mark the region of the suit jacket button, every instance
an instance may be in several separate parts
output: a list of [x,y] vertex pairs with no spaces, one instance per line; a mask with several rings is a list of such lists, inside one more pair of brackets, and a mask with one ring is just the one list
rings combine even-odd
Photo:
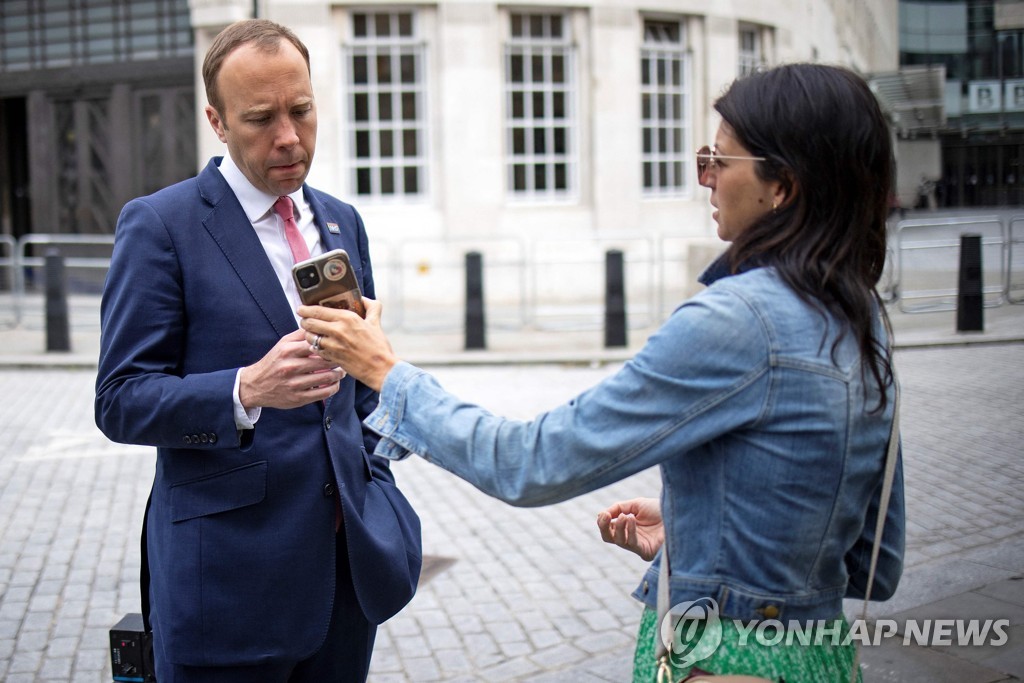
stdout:
[[208,443],[209,439],[208,434],[204,433],[200,435],[200,443],[204,444]]
[[332,418],[328,416],[325,420],[325,428],[326,430],[330,430],[332,425]]
[[191,440],[190,436],[186,435],[184,435],[183,440],[186,445],[190,445],[191,444]]
[[324,497],[332,497],[335,491],[335,487],[333,483],[328,483],[323,486],[323,493]]
[[214,445],[217,441],[217,434],[215,433],[210,433],[209,436],[209,443]]

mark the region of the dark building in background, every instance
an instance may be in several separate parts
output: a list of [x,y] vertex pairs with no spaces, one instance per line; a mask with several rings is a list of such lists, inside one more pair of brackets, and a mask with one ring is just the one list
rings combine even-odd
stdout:
[[0,232],[17,238],[27,233],[112,233],[120,208],[129,199],[195,174],[196,158],[193,37],[187,0],[1,0],[0,5]]
[[1024,0],[900,0],[900,66],[941,65],[945,67],[945,125],[935,132],[941,144],[941,179],[923,179],[922,197],[929,192],[937,206],[1004,206],[1024,203],[1024,32]]

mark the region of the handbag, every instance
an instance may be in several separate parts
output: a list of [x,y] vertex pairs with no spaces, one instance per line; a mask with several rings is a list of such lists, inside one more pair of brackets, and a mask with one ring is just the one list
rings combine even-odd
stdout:
[[[892,373],[894,389],[894,407],[888,442],[875,532],[863,605],[860,617],[862,622],[866,619],[887,511],[891,495],[899,447],[899,425],[900,389],[894,367]],[[668,537],[666,533],[660,564],[657,601],[658,626],[655,637],[655,655],[657,662],[657,683],[673,683],[668,648],[661,636],[661,625],[669,610],[670,596],[669,588],[670,578]],[[712,677],[716,683],[773,683],[767,678],[742,675],[719,675],[694,669],[681,683],[695,683]],[[854,683],[858,680],[860,657],[860,649],[856,648],[850,681]]]

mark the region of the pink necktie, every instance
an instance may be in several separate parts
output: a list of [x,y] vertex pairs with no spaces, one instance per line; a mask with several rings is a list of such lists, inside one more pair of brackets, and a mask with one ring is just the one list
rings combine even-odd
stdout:
[[289,196],[280,196],[274,204],[274,210],[283,220],[285,228],[285,235],[292,253],[294,262],[299,262],[310,258],[310,253],[304,239],[300,233],[294,217],[293,202]]
[[[304,239],[301,235],[294,217],[293,202],[289,196],[280,196],[274,204],[274,211],[282,218],[285,228],[285,235],[292,253],[294,262],[304,261],[310,257],[310,253]],[[335,491],[335,532],[340,529],[342,518],[342,513],[340,505],[340,491]]]

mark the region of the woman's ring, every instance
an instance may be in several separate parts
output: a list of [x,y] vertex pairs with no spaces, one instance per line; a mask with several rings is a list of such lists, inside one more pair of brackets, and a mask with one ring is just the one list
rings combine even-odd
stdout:
[[313,341],[311,345],[311,350],[316,353],[317,353],[321,350],[320,343],[322,339],[322,335],[318,334],[314,336]]

